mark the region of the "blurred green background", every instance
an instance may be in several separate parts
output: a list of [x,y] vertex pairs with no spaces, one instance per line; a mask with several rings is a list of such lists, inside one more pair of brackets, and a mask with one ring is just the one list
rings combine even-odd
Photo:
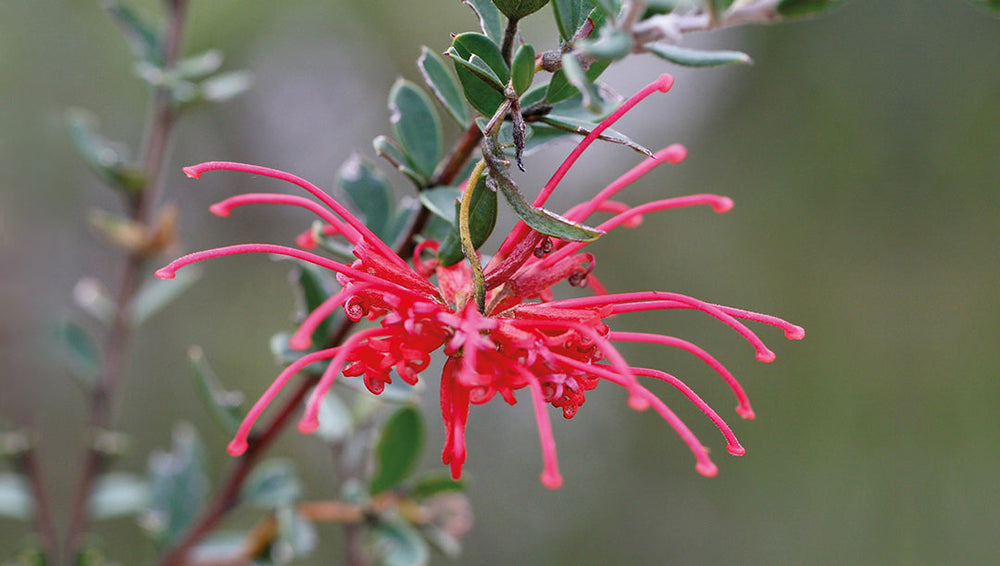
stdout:
[[[679,312],[620,319],[615,327],[669,332],[700,344],[724,361],[746,386],[759,418],[739,422],[723,383],[695,359],[647,346],[626,349],[629,359],[679,374],[731,421],[749,454],[730,458],[709,422],[665,388],[657,389],[713,449],[722,472],[712,480],[696,475],[691,454],[657,415],[630,412],[622,393],[604,384],[572,422],[554,422],[565,485],[554,493],[539,485],[540,459],[529,403],[475,407],[470,421],[468,474],[476,521],[460,564],[987,564],[1000,553],[1000,449],[1000,260],[1000,20],[967,1],[885,0],[849,2],[817,20],[691,36],[696,45],[743,49],[754,57],[754,66],[691,72],[642,55],[611,69],[605,79],[626,94],[665,70],[678,77],[673,92],[648,99],[618,128],[652,149],[682,141],[691,152],[684,165],[660,168],[625,194],[629,202],[702,191],[730,195],[737,206],[722,217],[700,209],[669,212],[599,242],[597,274],[611,290],[662,289],[783,316],[807,328],[804,342],[788,342],[773,328],[760,331],[779,357],[771,366],[756,362],[748,345],[716,321]],[[85,107],[100,116],[103,134],[131,145],[139,139],[146,100],[144,85],[133,75],[128,50],[95,1],[35,0],[0,4],[0,408],[9,427],[33,425],[42,433],[42,456],[55,501],[69,501],[87,408],[47,338],[63,317],[87,320],[72,307],[72,287],[83,276],[112,280],[116,258],[87,227],[86,214],[93,207],[115,210],[116,202],[72,152],[64,120],[66,108]],[[418,78],[414,61],[422,44],[443,51],[449,34],[475,28],[471,12],[457,1],[193,0],[185,53],[220,47],[230,67],[255,73],[255,89],[228,104],[192,112],[176,131],[165,196],[181,206],[181,240],[185,250],[250,240],[287,242],[309,218],[277,208],[253,208],[223,221],[208,214],[207,205],[239,190],[274,186],[237,175],[190,183],[179,167],[208,159],[230,159],[280,167],[329,187],[337,167],[356,148],[371,156],[370,138],[389,131],[384,99],[396,75]],[[278,372],[267,347],[270,334],[291,326],[292,299],[284,265],[257,258],[207,264],[202,281],[139,333],[118,413],[118,427],[132,438],[119,470],[143,471],[150,451],[169,446],[172,424],[189,420],[202,431],[216,476],[228,466],[225,442],[197,403],[184,352],[199,343],[227,384],[255,396]],[[563,205],[592,193],[638,160],[619,147],[598,147],[564,184]],[[329,498],[330,455],[318,441],[287,432],[275,453],[295,459],[314,499]],[[123,565],[147,562],[153,551],[130,520],[100,523],[98,531]],[[530,158],[524,186],[537,186],[569,149],[564,144]],[[524,35],[544,48],[554,43],[549,9],[529,19]],[[435,470],[443,436],[431,393],[427,413],[432,432],[423,466]],[[26,532],[19,523],[2,521],[0,549],[14,548]],[[323,527],[323,547],[310,564],[328,564],[322,553],[336,553],[336,529]],[[232,525],[248,524],[253,516],[236,514]],[[137,2],[153,14],[155,1]]]

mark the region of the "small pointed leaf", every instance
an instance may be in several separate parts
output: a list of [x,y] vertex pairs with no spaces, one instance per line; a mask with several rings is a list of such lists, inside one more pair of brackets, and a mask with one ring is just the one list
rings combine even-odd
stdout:
[[149,466],[150,504],[141,523],[160,544],[168,544],[184,532],[196,517],[205,503],[209,488],[208,478],[206,473],[204,448],[193,426],[182,424],[174,427],[172,448],[170,452],[157,452],[150,455]]
[[[502,92],[509,79],[509,72],[497,45],[487,37],[477,33],[464,33],[455,37],[451,46],[446,53],[451,57],[455,65],[456,73],[462,86],[465,97],[473,108],[485,116],[492,116],[500,105],[506,100]],[[488,73],[474,65],[471,60],[473,55],[482,60],[493,73]]]
[[462,94],[461,86],[457,79],[447,67],[441,56],[426,47],[422,47],[422,52],[417,62],[425,81],[448,112],[462,127],[468,123],[469,118]]
[[61,323],[55,330],[53,338],[63,351],[73,374],[85,388],[89,388],[95,383],[99,362],[99,353],[98,348],[89,334],[80,325],[68,320]]
[[618,28],[611,26],[603,26],[600,31],[597,38],[592,40],[582,40],[577,43],[577,47],[585,54],[596,59],[621,59],[630,53],[634,45],[632,35]]
[[440,122],[435,109],[430,99],[422,89],[410,81],[400,78],[392,86],[389,96],[390,122],[406,156],[413,168],[426,177],[432,175],[442,154],[442,136]]
[[370,485],[370,493],[374,495],[393,488],[409,475],[417,463],[423,443],[423,422],[418,409],[411,405],[402,407],[393,414],[385,424],[375,452],[376,458],[376,469]]
[[426,498],[441,493],[451,491],[462,491],[466,488],[463,480],[456,480],[447,475],[439,474],[422,477],[409,492],[412,497],[418,499]]
[[705,50],[686,48],[663,42],[658,42],[644,45],[644,49],[666,60],[679,65],[694,67],[702,67],[717,66],[736,63],[747,64],[752,62],[749,56],[743,52],[722,50]]
[[[554,114],[549,114],[542,118],[543,122],[557,128],[582,135],[588,135],[595,126],[594,123],[567,116],[562,116]],[[648,149],[615,130],[608,128],[597,138],[601,140],[624,145],[648,157],[652,157],[653,153]]]
[[77,108],[69,112],[68,117],[70,137],[77,151],[84,161],[104,182],[129,194],[136,194],[144,188],[145,182],[143,174],[131,163],[128,150],[122,144],[111,142],[97,132],[97,120],[91,113]]

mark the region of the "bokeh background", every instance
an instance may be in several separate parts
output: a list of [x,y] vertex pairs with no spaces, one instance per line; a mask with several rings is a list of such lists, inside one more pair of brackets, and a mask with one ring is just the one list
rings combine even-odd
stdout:
[[[620,327],[671,332],[705,346],[731,368],[748,388],[759,418],[739,422],[723,383],[695,360],[651,346],[627,349],[631,361],[667,368],[687,381],[732,421],[749,454],[731,458],[708,421],[664,388],[658,389],[714,450],[722,472],[712,480],[696,475],[690,453],[657,415],[630,412],[623,394],[604,384],[572,422],[555,422],[565,486],[555,493],[539,485],[540,460],[530,407],[492,403],[472,411],[467,469],[477,519],[460,564],[987,564],[1000,553],[1000,449],[1000,153],[1000,20],[967,0],[853,0],[817,20],[691,36],[693,44],[746,50],[756,62],[749,67],[687,71],[641,55],[611,69],[605,79],[625,94],[666,70],[678,77],[673,92],[649,99],[618,128],[651,148],[682,141],[691,152],[684,165],[662,168],[633,187],[629,201],[704,191],[730,195],[737,206],[724,216],[693,209],[658,215],[636,230],[619,232],[597,244],[599,277],[613,290],[661,288],[786,317],[808,328],[804,342],[787,342],[773,328],[760,331],[779,356],[771,366],[756,362],[748,345],[716,321],[676,312],[620,320]],[[116,202],[73,153],[64,122],[68,107],[87,108],[100,117],[103,134],[132,145],[139,139],[147,97],[125,45],[94,1],[34,0],[0,4],[0,408],[8,427],[35,426],[54,500],[69,501],[87,407],[48,340],[53,327],[65,317],[86,320],[71,303],[72,286],[83,276],[111,279],[116,258],[89,229],[85,217],[90,208],[114,209]],[[194,0],[185,52],[220,47],[230,69],[249,69],[257,77],[253,91],[231,102],[191,113],[176,131],[165,197],[181,205],[181,241],[185,250],[248,240],[287,241],[308,219],[275,207],[246,210],[223,222],[207,213],[207,205],[240,189],[272,186],[235,175],[190,183],[179,167],[207,159],[243,160],[288,169],[326,186],[354,148],[371,155],[370,138],[389,131],[384,97],[397,74],[419,80],[414,61],[422,44],[443,51],[450,33],[474,29],[472,13],[457,1]],[[208,264],[201,282],[140,332],[118,409],[118,427],[132,438],[118,469],[142,472],[150,451],[168,446],[175,421],[190,421],[201,430],[217,475],[227,467],[224,442],[198,404],[184,354],[191,344],[200,344],[227,384],[257,395],[277,371],[267,346],[270,334],[289,328],[293,302],[284,265],[257,258]],[[620,147],[598,147],[566,182],[562,203],[590,194],[638,159]],[[315,498],[328,497],[330,457],[318,441],[287,432],[275,453],[295,459]],[[121,564],[143,564],[153,553],[132,522],[116,519],[97,527]],[[563,144],[531,158],[524,186],[540,183],[569,149]],[[553,46],[549,9],[529,19],[524,34],[537,45]],[[436,469],[442,437],[431,393],[427,413],[432,433],[423,467]],[[26,532],[19,523],[2,521],[0,548],[14,548]],[[329,564],[322,552],[336,553],[336,529],[322,528],[323,546],[311,564]],[[143,0],[138,6],[153,14],[156,2]]]

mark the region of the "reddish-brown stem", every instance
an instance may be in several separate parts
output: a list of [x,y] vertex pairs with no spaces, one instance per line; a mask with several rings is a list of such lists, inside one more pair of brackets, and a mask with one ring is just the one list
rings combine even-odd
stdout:
[[50,502],[44,480],[41,474],[41,468],[38,462],[36,448],[29,442],[24,450],[17,455],[15,460],[17,468],[28,480],[34,501],[33,527],[36,535],[47,556],[56,557],[58,550],[58,540],[50,512]]
[[[124,373],[132,331],[128,314],[146,259],[143,250],[131,250],[120,267],[114,315],[104,339],[104,355],[97,381],[91,392],[91,407],[89,445],[82,464],[72,508],[67,538],[68,556],[73,557],[79,550],[90,523],[88,508],[90,493],[97,478],[107,466],[110,455],[97,447],[98,436],[112,425],[114,396]],[[152,110],[142,148],[142,167],[144,186],[128,197],[126,208],[130,220],[144,226],[150,222],[161,188],[160,176],[165,159],[169,138],[177,115],[168,89],[159,88],[153,92]],[[179,55],[181,38],[187,13],[188,0],[170,0],[162,63],[165,68],[173,67]]]
[[239,494],[244,481],[262,455],[269,447],[297,411],[308,393],[315,384],[315,379],[305,379],[282,406],[274,417],[260,433],[251,438],[247,451],[237,460],[230,470],[223,485],[192,527],[181,537],[177,543],[155,563],[159,566],[177,566],[185,564],[185,556],[192,547],[214,529],[227,513],[239,503]]

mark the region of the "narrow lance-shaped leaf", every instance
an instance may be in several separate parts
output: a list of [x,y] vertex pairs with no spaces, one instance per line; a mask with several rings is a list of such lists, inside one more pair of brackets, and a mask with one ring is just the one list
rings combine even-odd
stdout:
[[423,423],[419,412],[414,406],[405,406],[394,413],[384,425],[381,437],[376,448],[376,469],[370,485],[370,492],[374,495],[394,487],[407,477],[417,463],[423,443]]
[[[588,135],[592,129],[597,125],[595,124],[574,118],[552,114],[549,114],[542,118],[543,122],[557,128],[582,135]],[[648,157],[652,157],[653,153],[650,150],[621,133],[608,127],[598,137],[600,140],[624,145]]]
[[494,181],[517,216],[531,228],[543,234],[569,241],[594,241],[604,234],[604,232],[567,219],[557,214],[540,207],[534,207],[527,203],[514,183],[507,175],[501,151],[489,137],[484,140],[485,147],[484,153],[490,172],[490,178]]
[[390,121],[404,153],[412,166],[423,175],[429,177],[433,172],[442,154],[442,138],[440,121],[428,96],[415,84],[404,79],[398,79],[391,88],[389,96]]
[[462,127],[468,123],[469,118],[462,94],[461,87],[457,79],[447,67],[443,59],[436,53],[426,47],[422,47],[422,52],[417,62],[425,81],[448,112]]
[[144,21],[128,6],[116,0],[110,0],[104,3],[105,8],[110,14],[131,48],[136,57],[158,65],[162,63],[162,47],[163,43],[160,32]]
[[[467,100],[474,108],[485,116],[492,116],[496,110],[506,99],[501,91],[509,79],[509,70],[496,44],[486,36],[475,33],[464,33],[455,37],[448,53],[456,63],[455,69]],[[482,77],[479,73],[485,73],[484,69],[469,68],[473,55],[482,60],[496,76],[498,80],[495,85],[490,79]],[[464,61],[466,65],[460,64],[459,60]],[[499,93],[496,86],[500,87]]]
[[[485,176],[481,176],[473,190],[469,219],[471,236],[473,247],[477,249],[485,243],[495,227],[498,210],[496,193],[487,186]],[[457,223],[459,203],[454,201],[454,211],[455,225],[440,247],[438,257],[442,265],[447,267],[456,264],[464,258],[459,231]]]
[[402,150],[396,142],[384,135],[379,135],[373,141],[373,148],[379,156],[385,159],[415,183],[420,186],[426,185],[428,177],[414,169],[410,164]]
[[752,62],[749,56],[743,52],[724,50],[705,50],[686,48],[663,42],[658,42],[644,45],[644,49],[664,59],[679,65],[694,67],[702,67],[717,66],[736,63],[747,64]]

